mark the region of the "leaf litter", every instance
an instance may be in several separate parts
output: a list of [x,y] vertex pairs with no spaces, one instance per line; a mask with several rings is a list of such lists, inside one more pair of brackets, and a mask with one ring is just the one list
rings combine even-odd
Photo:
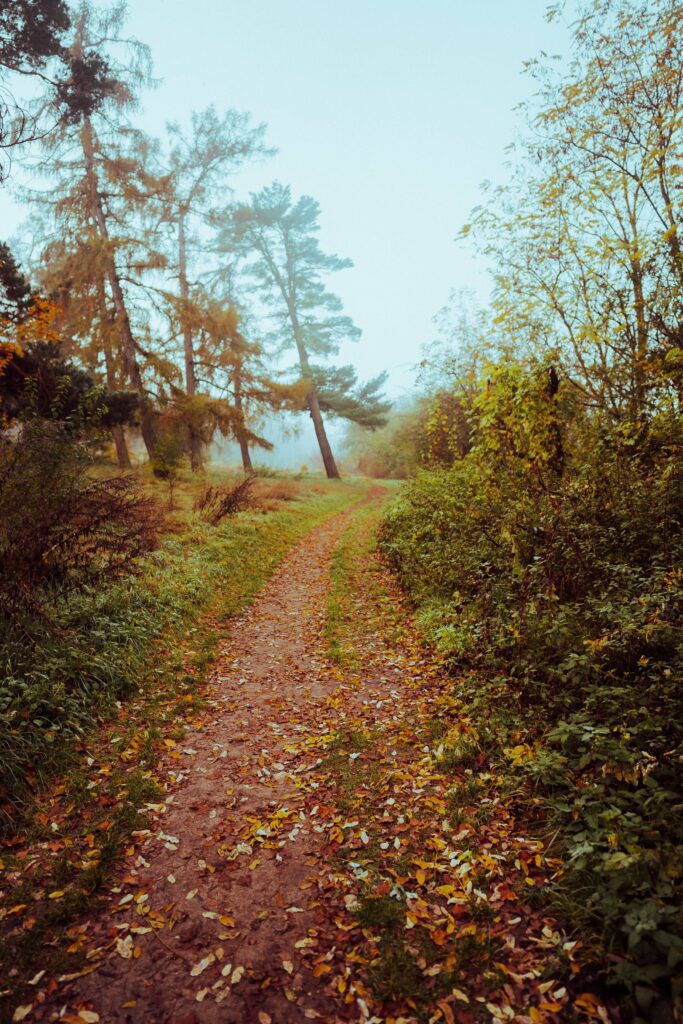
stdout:
[[[500,783],[480,757],[445,770],[439,745],[429,734],[430,722],[446,722],[450,732],[467,738],[468,718],[452,698],[452,681],[420,645],[392,578],[360,542],[347,596],[358,667],[343,667],[325,657],[330,557],[351,517],[343,512],[301,542],[268,583],[253,606],[235,622],[214,668],[204,715],[195,718],[182,746],[165,743],[164,763],[157,772],[163,796],[147,808],[151,826],[132,835],[125,864],[108,891],[106,905],[67,930],[68,951],[83,966],[56,976],[35,975],[35,1000],[16,1008],[15,1020],[160,1020],[176,1022],[240,1020],[277,1021],[310,1019],[398,1024],[481,1021],[560,1022],[570,1006],[583,1019],[610,1020],[600,997],[582,987],[581,949],[543,909],[542,890],[549,877],[561,868],[500,797]],[[134,759],[136,744],[127,744],[122,753]],[[57,902],[65,895],[57,889],[47,896]]]

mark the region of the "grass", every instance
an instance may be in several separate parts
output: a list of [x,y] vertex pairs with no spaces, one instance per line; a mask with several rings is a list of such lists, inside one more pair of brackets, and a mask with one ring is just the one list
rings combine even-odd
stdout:
[[[385,500],[358,510],[350,524],[344,532],[332,555],[330,574],[330,586],[327,603],[325,633],[327,644],[327,658],[341,668],[355,671],[359,666],[359,659],[352,640],[358,631],[358,609],[354,600],[359,588],[354,585],[354,576],[369,564],[369,559],[376,546],[377,526],[382,516],[387,502],[393,497],[393,488],[386,490]],[[368,573],[365,582],[373,597],[372,608],[376,605],[381,609],[383,616],[383,629],[388,637],[395,639],[400,629],[400,619],[387,604],[388,599],[376,582],[372,574]],[[363,616],[367,614],[368,609],[364,607]]]
[[[406,892],[399,883],[415,877],[415,856],[427,857],[425,843],[436,825],[429,815],[422,825],[413,820],[409,844],[401,857],[388,858],[381,841],[384,837],[371,794],[390,792],[391,765],[382,755],[384,737],[382,728],[369,729],[353,721],[339,730],[328,746],[319,771],[336,785],[336,812],[363,821],[367,835],[362,849],[354,848],[352,856],[366,875],[353,916],[363,931],[368,959],[360,973],[375,999],[398,1014],[409,1008],[411,1018],[421,1023],[434,1019],[434,1004],[457,988],[470,989],[473,975],[483,978],[492,992],[506,981],[494,963],[501,951],[501,941],[491,932],[495,913],[487,901],[473,893],[468,905],[469,929],[459,924],[457,933],[445,943],[434,943],[427,928],[406,928]],[[377,523],[382,513],[378,508],[359,508],[337,546],[332,563],[332,588],[327,605],[327,657],[351,674],[367,670],[360,657],[361,643],[375,635],[391,643],[404,639],[405,612],[398,606],[374,557]],[[450,714],[414,722],[416,741],[406,747],[407,755],[426,744],[443,747],[444,763],[438,766],[447,774],[464,769],[464,782],[451,791],[445,814],[459,824],[465,811],[467,819],[491,815],[491,805],[481,805],[482,782],[465,767],[479,756],[479,739],[460,735]],[[338,870],[345,871],[349,865],[349,852],[341,846],[331,857]],[[475,856],[467,854],[468,837],[458,837],[464,861]],[[421,890],[421,898],[439,903],[440,894]],[[488,877],[472,878],[487,888]],[[401,750],[400,740],[394,740],[389,749]],[[432,975],[425,976],[425,965],[435,968]],[[481,1007],[482,1021],[490,1015]],[[473,1005],[474,1014],[479,1020],[479,1009]]]

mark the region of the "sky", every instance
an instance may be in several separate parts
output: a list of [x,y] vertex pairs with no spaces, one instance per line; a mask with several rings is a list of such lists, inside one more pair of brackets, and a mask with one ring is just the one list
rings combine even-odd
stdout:
[[[294,195],[311,194],[321,203],[321,242],[324,248],[354,260],[354,267],[335,276],[330,283],[364,334],[359,342],[342,349],[342,361],[355,363],[362,378],[389,370],[388,393],[395,398],[410,392],[421,347],[436,335],[432,319],[455,288],[472,288],[484,302],[489,288],[485,268],[455,236],[481,198],[480,185],[486,179],[499,183],[507,178],[505,149],[519,131],[514,107],[533,92],[533,83],[522,71],[522,62],[540,52],[563,53],[567,40],[563,26],[545,21],[545,0],[242,0],[129,0],[129,33],[150,44],[159,88],[145,96],[136,121],[152,134],[160,135],[167,120],[186,122],[191,112],[214,104],[218,110],[233,107],[268,125],[267,142],[279,150],[276,156],[244,171],[233,180],[239,194],[246,194],[276,179],[291,185]],[[0,195],[0,237],[14,233],[21,215],[8,196]]]

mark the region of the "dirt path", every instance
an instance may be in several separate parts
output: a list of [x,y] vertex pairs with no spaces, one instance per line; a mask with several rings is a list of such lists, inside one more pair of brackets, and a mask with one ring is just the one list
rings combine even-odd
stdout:
[[408,631],[383,636],[381,598],[365,593],[362,567],[356,574],[351,616],[357,618],[356,668],[343,670],[326,660],[325,628],[331,554],[353,513],[338,515],[301,542],[269,582],[256,602],[233,626],[213,672],[211,710],[203,728],[188,733],[173,753],[164,802],[153,809],[155,824],[142,836],[109,893],[106,907],[70,933],[92,962],[90,972],[65,981],[29,1019],[178,1024],[285,1024],[303,1021],[455,1021],[503,1020],[560,1021],[567,993],[548,966],[572,951],[552,922],[521,902],[517,890],[541,884],[545,868],[536,843],[516,834],[515,819],[502,807],[484,819],[480,833],[454,824],[447,812],[447,785],[418,727],[444,699],[445,681]]
[[[304,1013],[334,1020],[334,1007],[300,968],[296,943],[318,924],[316,909],[308,909],[307,887],[316,883],[313,859],[320,839],[301,808],[304,798],[295,760],[284,748],[314,724],[333,684],[323,678],[320,636],[324,623],[330,553],[348,520],[348,512],[334,518],[303,541],[274,575],[256,602],[235,624],[213,673],[213,719],[200,731],[186,734],[177,768],[155,832],[139,847],[121,885],[113,890],[109,913],[82,927],[90,945],[100,949],[115,938],[107,960],[97,971],[72,982],[52,1000],[71,1009],[92,1005],[103,1021],[248,1022],[270,1014],[274,1021],[301,1020]],[[285,989],[308,1004],[293,1007]],[[165,924],[163,931],[149,925]]]

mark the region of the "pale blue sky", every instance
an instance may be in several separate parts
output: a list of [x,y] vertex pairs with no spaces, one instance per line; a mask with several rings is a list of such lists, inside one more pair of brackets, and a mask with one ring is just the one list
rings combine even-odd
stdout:
[[[146,96],[138,121],[150,132],[160,135],[167,120],[185,120],[192,111],[210,104],[246,110],[269,126],[268,142],[279,149],[277,157],[247,171],[235,180],[240,192],[255,189],[277,177],[291,186],[295,194],[310,193],[322,204],[322,245],[354,260],[355,267],[336,276],[331,283],[364,333],[362,340],[342,353],[365,377],[388,367],[392,394],[409,389],[421,345],[433,336],[432,318],[454,287],[473,287],[485,296],[487,278],[470,253],[453,239],[479,197],[479,185],[485,177],[497,182],[506,178],[504,149],[517,132],[513,107],[532,91],[532,83],[521,71],[522,61],[540,51],[561,52],[566,42],[562,28],[545,22],[546,0],[483,0],[478,4],[455,0],[232,0],[129,0],[129,32],[151,45],[159,88]],[[7,196],[0,198],[1,238],[15,231],[20,217]]]
[[184,117],[211,102],[251,111],[255,119],[269,123],[268,141],[279,149],[278,157],[242,175],[238,187],[253,190],[276,177],[321,202],[323,245],[355,260],[354,269],[338,274],[333,284],[363,332],[363,339],[342,354],[365,376],[389,368],[391,393],[398,394],[410,387],[420,346],[434,335],[431,320],[453,287],[469,286],[486,295],[486,276],[454,238],[478,200],[481,180],[505,178],[504,149],[516,132],[513,107],[533,90],[531,81],[521,73],[522,62],[542,49],[553,53],[565,47],[564,31],[545,22],[546,0],[350,0],[227,0],[129,0],[131,32],[152,44],[156,72],[164,84],[146,100],[145,122],[150,128],[163,119]]

